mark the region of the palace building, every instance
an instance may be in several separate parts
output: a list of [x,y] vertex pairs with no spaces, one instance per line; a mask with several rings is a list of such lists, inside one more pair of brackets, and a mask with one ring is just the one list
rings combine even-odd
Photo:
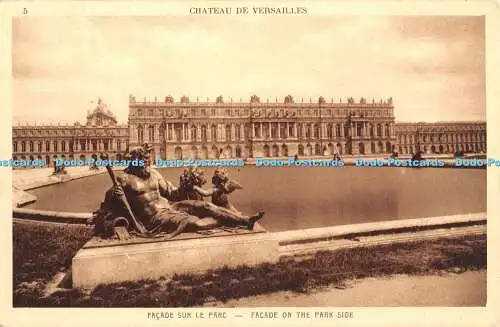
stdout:
[[458,151],[462,151],[466,153],[486,153],[486,122],[438,122],[436,123],[396,123],[396,129],[397,145],[396,150],[400,153],[405,154],[414,153],[418,148],[425,153],[454,153]]
[[258,96],[253,95],[248,102],[225,102],[222,96],[217,97],[215,102],[192,101],[184,96],[177,102],[170,96],[165,97],[164,101],[136,101],[135,97],[130,96],[129,105],[130,145],[135,146],[148,142],[154,145],[155,155],[163,159],[210,158],[282,157],[298,155],[303,156],[331,156],[336,153],[342,155],[388,154],[394,151],[404,154],[414,153],[418,149],[427,153],[453,153],[460,150],[467,152],[486,152],[486,122],[396,123],[392,98],[376,101],[368,101],[362,97],[358,102],[349,97],[346,101],[328,102],[321,96],[316,102],[296,102],[290,94],[281,102],[262,102]]
[[129,139],[128,125],[118,125],[116,118],[103,102],[99,99],[97,106],[94,110],[88,113],[85,125],[76,122],[72,125],[34,125],[14,126],[12,134],[13,136],[13,159],[36,160],[44,160],[48,165],[53,166],[53,161],[57,158],[75,160],[81,159],[85,160],[93,157],[97,157],[102,152],[108,153],[111,157],[119,159],[128,146]]
[[262,101],[254,94],[248,102],[224,101],[222,96],[217,97],[215,102],[192,100],[185,96],[177,102],[169,95],[161,101],[137,101],[132,94],[129,98],[129,112],[128,125],[118,125],[114,115],[100,99],[96,108],[88,114],[86,124],[36,126],[38,125],[13,126],[13,159],[44,160],[51,165],[55,158],[72,159],[87,159],[102,152],[108,153],[112,159],[121,159],[126,149],[148,142],[154,146],[154,158],[171,159],[186,159],[245,158],[298,156],[302,157],[344,155],[386,155],[395,151],[401,154],[410,154],[420,150],[426,153],[449,154],[459,151],[478,153],[486,153],[486,122],[396,123],[392,98],[376,101],[363,98],[357,101],[352,98],[336,101],[327,101],[322,97],[313,102],[295,101],[291,95],[286,96],[283,101]]
[[258,96],[253,95],[248,102],[225,102],[220,95],[215,102],[192,102],[186,97],[182,97],[178,103],[168,96],[162,101],[146,102],[137,102],[132,95],[129,100],[130,143],[132,147],[146,142],[153,144],[157,157],[172,159],[199,158],[237,158],[260,157],[313,156],[340,154],[363,154],[388,153],[392,151],[396,142],[394,108],[392,99],[368,102],[365,98],[356,103],[351,97],[344,102],[327,102],[321,96],[316,103],[295,102],[292,96],[286,96],[283,102],[262,102]]

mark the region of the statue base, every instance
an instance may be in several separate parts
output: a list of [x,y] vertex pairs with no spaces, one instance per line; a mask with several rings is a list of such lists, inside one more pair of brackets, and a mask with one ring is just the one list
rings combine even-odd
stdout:
[[257,223],[253,231],[228,232],[224,231],[207,236],[196,234],[182,234],[171,240],[137,238],[125,241],[105,240],[95,237],[85,244],[74,257],[72,263],[72,274],[73,288],[91,288],[100,284],[104,284],[145,279],[154,279],[170,276],[175,274],[200,273],[213,269],[243,265],[251,266],[267,262],[271,263],[279,261],[279,244],[277,239],[263,229]]

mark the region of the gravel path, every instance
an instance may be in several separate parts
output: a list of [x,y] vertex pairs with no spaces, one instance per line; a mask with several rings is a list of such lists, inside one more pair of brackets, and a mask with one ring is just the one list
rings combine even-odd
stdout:
[[205,307],[340,307],[415,306],[486,306],[486,270],[480,271],[469,271],[459,274],[447,273],[442,276],[411,276],[401,275],[379,278],[370,278],[354,281],[348,284],[346,289],[328,288],[308,295],[289,292],[280,292],[228,301],[225,305],[221,302],[213,303],[207,303]]

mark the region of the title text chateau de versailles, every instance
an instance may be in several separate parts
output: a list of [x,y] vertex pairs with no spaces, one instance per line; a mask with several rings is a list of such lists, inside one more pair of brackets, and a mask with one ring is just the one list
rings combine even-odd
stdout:
[[120,160],[127,149],[148,142],[154,146],[154,158],[171,159],[200,159],[264,157],[315,157],[339,155],[385,155],[395,151],[401,154],[410,154],[420,150],[426,153],[452,153],[459,151],[479,153],[486,152],[486,122],[395,123],[393,98],[382,100],[352,99],[326,101],[322,96],[315,101],[296,101],[289,94],[281,101],[263,101],[256,95],[251,96],[248,102],[225,101],[222,96],[217,97],[215,102],[192,100],[185,96],[176,101],[170,95],[161,100],[138,100],[130,94],[128,125],[119,125],[115,116],[100,99],[94,109],[87,114],[86,124],[76,122],[72,125],[18,125],[13,127],[13,159],[43,160],[52,165],[55,158],[68,159],[88,159],[103,152],[108,153],[111,158]]

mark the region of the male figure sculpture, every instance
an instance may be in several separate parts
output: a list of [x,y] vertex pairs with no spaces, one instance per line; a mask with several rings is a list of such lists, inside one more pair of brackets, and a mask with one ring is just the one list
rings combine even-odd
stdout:
[[178,189],[162,177],[160,173],[150,167],[150,147],[146,145],[131,152],[131,159],[144,160],[144,166],[129,166],[117,179],[118,184],[112,188],[111,196],[115,199],[120,199],[125,196],[135,216],[144,227],[148,235],[153,235],[167,233],[169,238],[173,237],[184,231],[189,230],[212,229],[213,225],[208,224],[201,218],[210,217],[217,221],[218,225],[235,226],[244,226],[251,230],[256,222],[264,216],[263,212],[250,216],[240,214],[204,201],[196,200],[188,200],[171,203],[167,200],[178,199]]

